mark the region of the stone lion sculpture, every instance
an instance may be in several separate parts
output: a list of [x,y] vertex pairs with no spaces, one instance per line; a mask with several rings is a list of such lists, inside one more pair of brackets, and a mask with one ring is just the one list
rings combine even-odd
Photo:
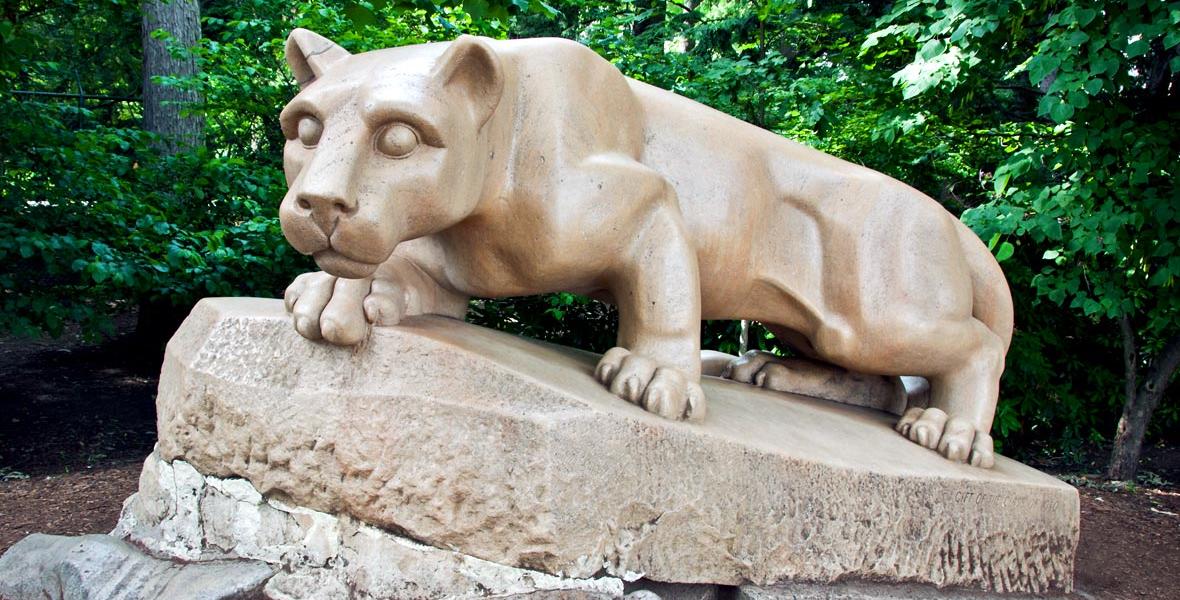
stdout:
[[813,150],[672,93],[625,77],[614,66],[581,44],[561,39],[494,40],[475,37],[354,54],[308,30],[296,29],[287,40],[286,57],[302,89],[281,113],[288,192],[280,207],[281,226],[290,243],[324,270],[299,276],[284,295],[298,331],[305,337],[349,346],[363,341],[370,325],[393,325],[407,315],[434,314],[463,318],[470,297],[505,297],[566,290],[609,301],[620,309],[617,345],[601,358],[594,376],[615,395],[669,419],[703,419],[707,403],[700,385],[700,319],[756,319],[802,354],[863,373],[925,376],[931,384],[930,407],[907,409],[896,428],[911,440],[954,460],[990,468],[994,459],[991,426],[1014,319],[1011,298],[1003,272],[981,241],[934,200],[890,177]]

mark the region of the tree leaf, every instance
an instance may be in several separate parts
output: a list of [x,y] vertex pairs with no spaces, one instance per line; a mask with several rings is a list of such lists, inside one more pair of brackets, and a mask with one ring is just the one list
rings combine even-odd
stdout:
[[1014,253],[1014,246],[1010,243],[1005,241],[1000,245],[998,250],[996,253],[996,260],[999,262],[1003,262],[1012,257]]
[[1052,119],[1058,123],[1063,123],[1070,119],[1074,114],[1075,110],[1074,106],[1064,101],[1059,100],[1050,107],[1049,114]]
[[1163,45],[1165,49],[1170,49],[1180,43],[1180,29],[1170,29],[1165,35],[1163,41]]
[[1149,44],[1147,40],[1141,38],[1128,45],[1125,51],[1129,58],[1135,58],[1144,55],[1149,49]]
[[347,3],[344,8],[345,15],[358,27],[377,26],[380,22],[379,18],[372,10],[367,7],[357,3]]

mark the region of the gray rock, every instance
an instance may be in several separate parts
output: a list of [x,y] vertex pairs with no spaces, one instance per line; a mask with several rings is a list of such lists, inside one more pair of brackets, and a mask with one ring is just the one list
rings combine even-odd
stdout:
[[275,571],[269,565],[257,561],[239,560],[184,564],[150,557],[128,543],[106,535],[89,535],[78,537],[31,534],[12,546],[0,559],[0,599],[9,600],[246,600],[260,597],[262,588]]
[[638,600],[642,598],[657,600],[718,600],[723,597],[728,598],[728,594],[733,588],[729,586],[722,586],[710,584],[696,584],[668,583],[645,580],[641,580],[629,583],[625,587],[627,600]]

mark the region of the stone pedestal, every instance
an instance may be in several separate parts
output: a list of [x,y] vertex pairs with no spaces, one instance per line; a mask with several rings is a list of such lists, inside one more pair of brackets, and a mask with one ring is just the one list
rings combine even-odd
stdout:
[[[1000,456],[991,471],[955,464],[900,437],[885,413],[705,378],[710,413],[703,425],[666,421],[614,397],[591,379],[595,355],[538,343],[439,317],[417,317],[395,328],[378,328],[360,348],[338,348],[300,338],[277,300],[213,299],[202,301],[169,344],[158,397],[160,460],[188,464],[203,477],[242,478],[267,501],[346,518],[351,523],[482,561],[579,581],[601,576],[683,583],[739,584],[863,579],[949,586],[1001,592],[1043,593],[1070,589],[1079,515],[1077,491],[1051,477]],[[262,519],[250,526],[274,528]]]

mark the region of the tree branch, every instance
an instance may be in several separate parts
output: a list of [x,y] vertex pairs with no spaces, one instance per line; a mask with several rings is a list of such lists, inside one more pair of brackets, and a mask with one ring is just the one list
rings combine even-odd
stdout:
[[692,14],[699,17],[699,15],[696,11],[696,7],[692,6],[673,0],[669,0],[668,3],[678,7],[684,10],[686,14]]
[[9,90],[13,95],[54,97],[71,99],[98,100],[118,102],[133,102],[138,103],[142,101],[140,98],[128,96],[117,96],[101,94],[93,94],[62,92],[54,92],[23,90]]
[[1180,333],[1169,339],[1153,364],[1144,383],[1145,389],[1150,393],[1162,396],[1169,384],[1171,376],[1180,365]]

